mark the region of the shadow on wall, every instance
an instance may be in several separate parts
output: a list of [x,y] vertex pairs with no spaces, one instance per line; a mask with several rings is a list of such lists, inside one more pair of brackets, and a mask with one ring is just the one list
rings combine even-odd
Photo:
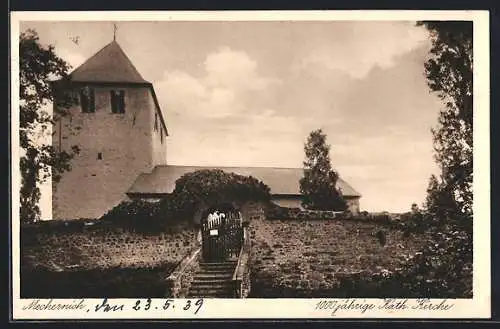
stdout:
[[166,263],[154,267],[132,268],[124,268],[118,267],[102,269],[95,269],[72,271],[29,270],[27,269],[21,270],[21,298],[103,298],[104,295],[108,298],[163,298],[165,293],[165,278],[175,267],[176,263]]

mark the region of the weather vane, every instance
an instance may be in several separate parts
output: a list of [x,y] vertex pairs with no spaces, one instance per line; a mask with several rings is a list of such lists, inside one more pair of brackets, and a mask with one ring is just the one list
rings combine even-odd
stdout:
[[116,24],[113,24],[113,40],[116,41],[116,32],[118,28],[117,28]]

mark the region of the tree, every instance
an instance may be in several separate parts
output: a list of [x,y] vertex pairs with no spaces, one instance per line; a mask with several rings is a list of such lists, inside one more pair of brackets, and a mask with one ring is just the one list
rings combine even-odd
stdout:
[[311,132],[304,147],[306,159],[303,163],[304,165],[304,176],[300,180],[300,190],[303,196],[302,202],[305,208],[319,210],[343,210],[347,209],[347,205],[336,185],[339,176],[331,167],[329,151],[331,146],[326,144],[326,135],[319,129]]
[[[33,30],[28,30],[20,35],[19,48],[20,82],[20,125],[19,129],[21,153],[20,164],[21,177],[20,200],[20,217],[23,222],[33,222],[40,219],[40,210],[39,206],[40,194],[39,185],[44,182],[50,177],[57,181],[63,172],[70,169],[70,160],[78,150],[78,146],[73,146],[71,152],[60,151],[49,145],[44,144],[43,139],[48,136],[49,128],[53,121],[52,116],[42,108],[52,102],[56,103],[54,116],[65,115],[68,107],[77,101],[62,88],[68,76],[69,65],[55,54],[53,46],[44,47],[40,44],[38,34]],[[59,84],[54,85],[52,81],[60,79]]]
[[428,213],[429,213],[436,217],[437,220],[441,222],[454,217],[459,212],[458,205],[454,198],[451,190],[444,183],[440,183],[435,175],[431,175],[431,176],[427,190],[427,195],[425,203],[425,207]]
[[[431,55],[425,65],[425,72],[430,89],[437,94],[444,104],[443,109],[439,112],[438,124],[432,131],[434,140],[435,158],[440,167],[441,173],[439,178],[431,177],[430,185],[440,188],[430,188],[427,203],[431,205],[441,204],[445,199],[448,210],[453,209],[457,211],[456,215],[468,218],[472,218],[472,202],[473,198],[472,185],[473,161],[473,56],[473,37],[472,22],[462,21],[440,21],[426,22],[417,23],[426,27],[430,32],[432,44]],[[432,201],[432,197],[437,199]]]

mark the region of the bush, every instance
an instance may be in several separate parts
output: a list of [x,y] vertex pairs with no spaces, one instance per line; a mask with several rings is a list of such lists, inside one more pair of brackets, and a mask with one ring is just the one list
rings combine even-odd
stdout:
[[402,268],[392,272],[386,270],[368,277],[357,278],[354,282],[347,282],[352,278],[346,278],[345,282],[341,282],[342,287],[352,287],[352,292],[363,291],[360,287],[365,287],[364,297],[376,297],[441,298],[472,298],[472,276],[473,266],[472,231],[470,222],[461,220],[449,221],[447,225],[435,225],[443,221],[430,218],[427,214],[410,218],[406,226],[406,230],[433,230],[432,238],[429,244],[413,257],[409,258]]
[[101,218],[102,223],[143,232],[156,231],[163,231],[168,228],[184,223],[189,223],[178,209],[178,202],[174,196],[168,196],[157,202],[149,202],[140,200],[124,201],[116,206],[103,216]]
[[232,173],[228,173],[218,169],[208,170],[209,169],[192,172],[184,175],[177,180],[173,195],[176,200],[177,211],[182,213],[185,216],[192,217],[197,206],[202,202],[208,205],[230,203],[233,201],[243,202],[252,200],[266,202],[270,201],[270,190],[267,185],[251,176],[243,176]]
[[463,231],[454,231],[443,233],[436,233],[434,243],[429,245],[420,253],[411,259],[403,269],[389,276],[382,281],[381,288],[399,286],[401,290],[405,292],[405,296],[416,297],[464,298],[472,298],[472,237]]
[[290,208],[282,207],[271,202],[270,202],[266,205],[265,210],[265,214],[267,219],[287,219],[291,217],[291,212],[293,211],[298,213],[301,210],[298,208]]
[[390,216],[387,214],[375,214],[371,216],[370,220],[379,223],[384,224],[388,224],[392,221]]

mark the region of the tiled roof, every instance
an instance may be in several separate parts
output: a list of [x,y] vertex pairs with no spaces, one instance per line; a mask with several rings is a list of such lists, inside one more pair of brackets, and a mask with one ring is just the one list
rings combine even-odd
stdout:
[[[173,192],[176,180],[187,173],[203,169],[220,169],[224,171],[246,176],[252,176],[260,180],[270,187],[271,194],[278,195],[300,195],[299,181],[303,174],[303,168],[280,168],[258,167],[214,167],[163,165],[161,166],[156,166],[151,173],[144,173],[139,176],[127,193],[130,194],[163,194]],[[360,197],[361,195],[356,191],[346,182],[343,179],[339,178],[336,186],[341,190],[344,196],[349,197]]]
[[120,83],[148,83],[140,74],[122,49],[116,41],[112,41],[77,68],[70,74],[71,80],[77,82],[97,82]]

